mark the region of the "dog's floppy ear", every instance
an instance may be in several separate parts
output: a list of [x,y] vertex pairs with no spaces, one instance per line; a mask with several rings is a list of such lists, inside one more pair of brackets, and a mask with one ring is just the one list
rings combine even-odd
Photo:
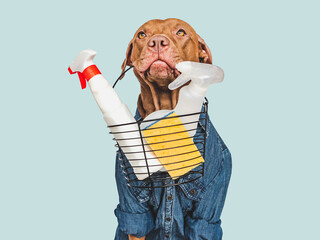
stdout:
[[212,64],[212,56],[211,52],[209,48],[203,39],[198,35],[199,49],[199,60],[200,62]]
[[[126,66],[132,66],[131,58],[131,54],[133,45],[133,41],[132,39],[128,45],[128,47],[126,53],[126,57],[122,64],[121,69],[122,71],[121,73],[122,75],[125,70]],[[123,75],[120,79],[121,79],[125,76]]]

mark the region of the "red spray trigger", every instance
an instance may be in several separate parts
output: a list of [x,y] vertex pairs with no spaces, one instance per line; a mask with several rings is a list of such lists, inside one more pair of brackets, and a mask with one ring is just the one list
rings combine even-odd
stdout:
[[86,88],[86,81],[88,81],[93,77],[97,75],[101,74],[101,73],[97,67],[95,66],[97,65],[90,65],[90,66],[84,69],[83,72],[78,72],[80,71],[73,72],[69,66],[68,70],[70,74],[78,73],[78,74],[80,81],[82,89]]
[[87,88],[86,87],[86,79],[83,73],[79,72],[73,72],[69,66],[68,70],[70,74],[73,74],[77,73],[80,81],[81,87],[83,89]]

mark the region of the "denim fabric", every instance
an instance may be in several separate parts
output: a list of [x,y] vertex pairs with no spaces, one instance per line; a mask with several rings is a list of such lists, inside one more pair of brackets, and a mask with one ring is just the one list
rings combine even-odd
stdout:
[[[222,239],[222,230],[220,217],[224,204],[231,173],[231,156],[228,149],[216,131],[209,118],[208,118],[206,146],[205,167],[204,176],[194,181],[171,187],[150,189],[146,188],[133,188],[128,186],[120,165],[122,160],[121,154],[117,151],[116,162],[116,180],[119,197],[119,204],[115,210],[115,214],[118,220],[118,226],[116,231],[115,240],[128,240],[128,234],[132,234],[138,237],[146,236],[146,240],[218,240]],[[136,120],[142,119],[137,109],[135,117]],[[182,181],[190,180],[191,176],[186,179],[181,178],[177,181]],[[204,119],[198,123],[204,127]],[[195,136],[201,133],[198,131],[203,131],[200,127]],[[158,174],[164,175],[168,173],[163,172]],[[199,118],[204,118],[204,112]]]

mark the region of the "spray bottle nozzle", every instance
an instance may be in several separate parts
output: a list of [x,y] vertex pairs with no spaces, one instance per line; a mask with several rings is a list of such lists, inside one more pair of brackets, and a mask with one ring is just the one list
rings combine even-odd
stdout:
[[68,69],[69,73],[72,74],[78,73],[78,75],[81,85],[82,89],[86,88],[86,80],[88,81],[94,76],[101,73],[98,68],[94,65],[93,60],[96,54],[96,52],[92,50],[83,50],[85,51],[81,51],[73,62]]
[[206,88],[208,88],[211,84],[221,82],[223,81],[224,74],[222,69],[220,67],[210,64],[195,62],[188,61],[184,61],[177,64],[176,67],[179,72],[181,72],[181,75],[176,78],[173,82],[168,85],[169,90],[173,90],[183,85],[189,81],[190,80],[195,83],[201,87]]

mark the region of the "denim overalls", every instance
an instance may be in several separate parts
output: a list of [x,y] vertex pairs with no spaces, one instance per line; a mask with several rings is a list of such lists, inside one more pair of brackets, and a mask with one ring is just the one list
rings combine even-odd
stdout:
[[[115,240],[128,240],[128,234],[132,234],[138,237],[146,236],[146,240],[218,240],[222,239],[222,230],[220,217],[224,204],[231,173],[231,156],[228,149],[216,131],[208,116],[207,125],[206,153],[205,160],[205,168],[204,176],[194,181],[175,186],[163,188],[132,188],[128,186],[122,170],[122,159],[121,154],[117,151],[116,162],[116,180],[120,202],[115,210],[115,214],[118,220],[118,226],[116,231]],[[184,179],[180,178],[178,181],[184,182],[193,178],[191,174]],[[142,119],[137,109],[135,117],[137,121]],[[200,126],[195,136],[204,130]],[[205,113],[201,113],[200,119],[205,119]],[[204,127],[205,122],[202,120],[198,123]],[[158,174],[168,174],[164,172]]]

